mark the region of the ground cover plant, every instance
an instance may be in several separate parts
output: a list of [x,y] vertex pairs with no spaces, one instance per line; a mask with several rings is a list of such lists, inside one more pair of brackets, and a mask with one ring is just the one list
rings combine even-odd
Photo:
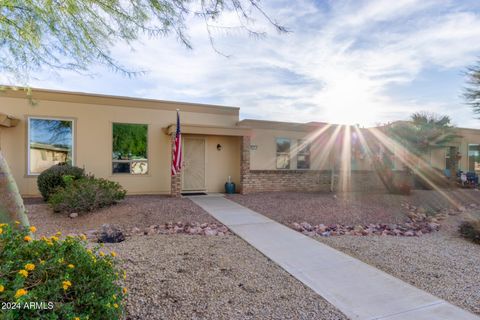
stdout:
[[[125,274],[120,271],[116,265],[115,252],[106,253],[99,247],[87,249],[85,236],[73,237],[68,237],[64,240],[60,240],[61,233],[48,238],[43,237],[39,240],[33,240],[36,227],[22,228],[18,223],[12,227],[7,224],[0,224],[0,303],[3,309],[1,318],[6,320],[17,319],[107,319],[111,320],[120,319],[123,313],[123,301],[127,293],[126,288],[122,288],[120,281],[124,280]],[[36,306],[32,306],[31,302],[37,302]]]
[[472,218],[461,223],[459,227],[459,231],[461,235],[465,238],[470,240],[475,243],[480,244],[480,219],[474,219]]

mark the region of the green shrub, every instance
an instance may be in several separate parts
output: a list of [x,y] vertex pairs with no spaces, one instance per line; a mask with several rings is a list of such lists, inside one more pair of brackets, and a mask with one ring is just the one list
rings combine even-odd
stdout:
[[[85,236],[75,237],[68,237],[64,240],[59,240],[59,234],[48,238],[43,237],[39,240],[33,240],[28,232],[36,231],[34,227],[26,230],[3,224],[0,229],[0,306],[15,303],[16,309],[5,309],[0,311],[0,318],[5,320],[40,319],[104,319],[113,320],[122,318],[124,308],[123,303],[127,290],[121,287],[120,282],[126,277],[125,272],[120,272],[116,264],[115,253],[104,254],[99,246],[90,250],[86,248]],[[33,309],[26,308],[31,302],[44,303],[43,309]]]
[[462,236],[476,243],[480,244],[480,219],[473,219],[462,222],[462,223],[459,228],[459,231]]
[[37,182],[38,188],[44,200],[48,202],[50,195],[55,192],[53,191],[57,188],[66,186],[63,176],[71,176],[73,180],[79,179],[85,176],[84,170],[80,168],[65,164],[59,164],[52,167],[42,172],[38,177]]
[[126,192],[117,182],[114,182],[103,179],[98,179],[91,176],[86,177],[66,183],[66,186],[62,188],[57,188],[54,193],[50,196],[49,203],[55,212],[63,212],[67,213],[76,212],[89,212],[104,207],[112,205],[125,198]]

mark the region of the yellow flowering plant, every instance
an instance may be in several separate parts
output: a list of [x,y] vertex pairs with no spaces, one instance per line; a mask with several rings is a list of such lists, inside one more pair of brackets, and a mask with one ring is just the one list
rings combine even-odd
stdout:
[[[36,228],[24,228],[2,224],[2,232],[0,236],[0,262],[0,304],[10,302],[23,303],[43,301],[55,303],[55,307],[51,309],[34,310],[30,309],[21,309],[1,310],[0,315],[1,319],[92,319],[104,319],[113,320],[122,318],[124,311],[124,301],[127,291],[123,284],[124,280],[122,271],[117,267],[117,261],[113,254],[105,254],[101,255],[99,246],[87,249],[87,241],[82,237],[69,237],[65,240],[41,237],[38,241],[32,238],[30,233],[37,232]],[[30,237],[29,241],[24,240],[26,236]]]

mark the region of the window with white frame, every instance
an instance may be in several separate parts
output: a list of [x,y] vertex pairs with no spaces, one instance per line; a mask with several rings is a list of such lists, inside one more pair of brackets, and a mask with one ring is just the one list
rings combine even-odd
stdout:
[[74,165],[73,161],[74,143],[74,120],[37,117],[28,117],[28,175],[37,175],[54,165],[64,163]]
[[277,138],[276,141],[276,168],[279,169],[290,169],[290,148],[291,144],[290,139],[284,138]]
[[112,173],[117,174],[124,174],[143,175],[148,173],[148,125],[144,124],[113,123],[112,148]]
[[307,140],[301,139],[296,143],[298,143],[297,150],[298,148],[297,157],[297,168],[300,169],[310,169],[310,144]]

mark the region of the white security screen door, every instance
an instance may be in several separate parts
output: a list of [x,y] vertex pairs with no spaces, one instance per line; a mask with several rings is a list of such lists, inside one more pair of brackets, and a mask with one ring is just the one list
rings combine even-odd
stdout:
[[183,177],[183,185],[182,187],[183,191],[206,191],[205,170],[205,159],[206,145],[205,138],[189,137],[183,137],[184,158]]

